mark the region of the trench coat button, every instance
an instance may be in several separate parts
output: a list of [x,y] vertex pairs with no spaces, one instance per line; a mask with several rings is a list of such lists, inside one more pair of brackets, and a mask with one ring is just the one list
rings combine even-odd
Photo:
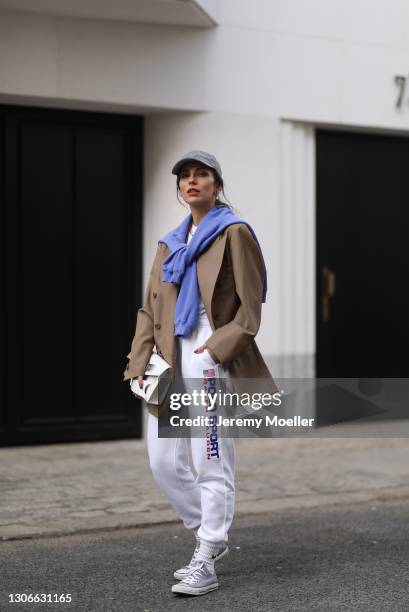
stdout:
[[157,323],[156,322],[155,327],[156,329],[160,329],[161,328],[161,324]]
[[156,298],[157,297],[157,293],[155,292],[153,292],[153,298]]

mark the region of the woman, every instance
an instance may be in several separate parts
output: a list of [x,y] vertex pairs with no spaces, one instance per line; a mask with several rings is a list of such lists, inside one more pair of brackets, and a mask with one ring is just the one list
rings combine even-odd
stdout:
[[[143,374],[154,345],[161,356],[170,363],[190,391],[199,380],[206,384],[206,376],[216,371],[226,379],[227,387],[240,393],[245,379],[265,379],[264,391],[276,392],[277,388],[254,340],[260,324],[261,305],[265,300],[267,286],[265,265],[258,241],[250,225],[237,217],[227,205],[218,199],[223,183],[221,167],[214,156],[204,151],[190,151],[175,164],[171,172],[177,176],[177,190],[191,209],[181,224],[159,241],[143,305],[138,312],[135,334],[124,379],[136,378],[143,387]],[[158,408],[148,403],[149,414],[147,440],[150,465],[157,484],[187,528],[194,532],[196,545],[191,561],[173,574],[180,582],[172,587],[172,592],[196,595],[204,594],[218,587],[214,564],[228,553],[228,533],[234,514],[234,479],[235,457],[233,438],[218,435],[210,448],[206,437],[158,438]],[[189,467],[189,446],[197,478]]]

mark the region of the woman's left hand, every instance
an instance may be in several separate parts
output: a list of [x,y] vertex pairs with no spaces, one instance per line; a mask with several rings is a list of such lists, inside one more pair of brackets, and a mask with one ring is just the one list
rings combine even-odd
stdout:
[[215,363],[220,363],[220,361],[219,359],[209,347],[205,344],[195,349],[194,352],[196,353],[200,353],[204,351],[206,349]]

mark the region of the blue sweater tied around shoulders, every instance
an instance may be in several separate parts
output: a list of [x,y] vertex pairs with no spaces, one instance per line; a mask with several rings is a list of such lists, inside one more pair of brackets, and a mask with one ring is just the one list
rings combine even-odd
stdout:
[[[180,288],[175,307],[174,336],[187,336],[195,329],[198,322],[200,294],[197,276],[196,260],[225,228],[232,224],[243,223],[247,225],[253,236],[261,252],[261,248],[253,229],[250,224],[237,217],[228,207],[221,205],[214,205],[200,222],[190,242],[186,245],[186,240],[192,217],[190,212],[181,223],[181,224],[164,236],[158,243],[164,243],[168,246],[170,253],[163,263],[163,282],[179,284]],[[263,293],[262,303],[266,302],[267,282],[266,267],[262,256],[264,270]]]

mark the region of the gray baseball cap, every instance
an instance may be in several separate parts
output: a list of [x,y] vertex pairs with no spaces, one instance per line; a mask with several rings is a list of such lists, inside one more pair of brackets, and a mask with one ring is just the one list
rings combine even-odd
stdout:
[[222,172],[221,167],[215,156],[205,151],[199,150],[191,150],[176,162],[172,169],[172,174],[178,175],[182,167],[186,162],[191,161],[197,161],[216,170],[219,176],[222,177]]

